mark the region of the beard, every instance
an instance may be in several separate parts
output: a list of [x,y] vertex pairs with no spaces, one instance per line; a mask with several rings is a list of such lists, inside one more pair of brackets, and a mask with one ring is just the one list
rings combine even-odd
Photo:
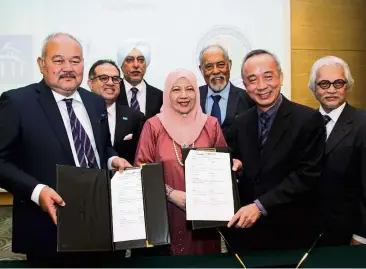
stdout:
[[[223,75],[222,74],[218,75],[211,75],[209,79],[210,83],[209,84],[210,88],[215,92],[219,92],[223,90],[226,86],[228,82],[226,79],[227,78]],[[223,81],[222,83],[217,83],[213,84],[211,81],[216,78],[220,78],[224,80]]]

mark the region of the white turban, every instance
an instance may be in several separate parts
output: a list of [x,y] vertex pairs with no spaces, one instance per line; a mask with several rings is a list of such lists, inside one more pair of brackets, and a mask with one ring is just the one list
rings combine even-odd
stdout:
[[120,67],[121,67],[125,59],[133,49],[135,49],[141,52],[144,57],[146,62],[146,66],[148,66],[150,62],[150,49],[149,45],[145,42],[141,40],[127,40],[123,45],[118,48],[117,57],[117,62],[119,66]]

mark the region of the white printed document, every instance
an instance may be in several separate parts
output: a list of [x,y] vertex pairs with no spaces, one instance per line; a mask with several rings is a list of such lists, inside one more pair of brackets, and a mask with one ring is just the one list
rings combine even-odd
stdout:
[[234,210],[234,202],[232,182],[232,175],[230,157],[230,153],[190,150],[190,151],[185,162],[186,199],[186,206],[187,220],[216,221],[229,221],[235,213]]
[[138,168],[124,170],[123,173],[117,172],[114,175],[111,180],[111,199],[112,213],[113,235],[113,242],[120,242],[134,240],[146,239],[146,234],[143,195],[141,177],[141,169]]

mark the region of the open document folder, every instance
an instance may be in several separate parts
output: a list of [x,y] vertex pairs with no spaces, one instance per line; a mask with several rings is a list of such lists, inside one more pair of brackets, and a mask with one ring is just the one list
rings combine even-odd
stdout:
[[122,173],[116,172],[113,177],[109,177],[109,171],[97,169],[83,168],[71,166],[57,166],[57,190],[67,205],[58,209],[57,246],[59,252],[82,251],[110,251],[137,248],[151,247],[158,245],[170,244],[170,240],[163,168],[161,163],[145,164],[140,168],[127,169]]
[[185,160],[186,205],[187,219],[192,222],[193,229],[226,226],[239,208],[239,204],[238,193],[235,174],[231,169],[232,163],[230,154],[228,148],[216,149],[184,149],[183,156]]

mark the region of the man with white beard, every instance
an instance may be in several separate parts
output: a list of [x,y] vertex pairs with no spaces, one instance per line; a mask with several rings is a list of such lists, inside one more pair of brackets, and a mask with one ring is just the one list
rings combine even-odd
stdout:
[[237,115],[251,108],[254,104],[246,92],[246,91],[233,85],[229,80],[230,79],[231,61],[229,58],[228,52],[221,45],[209,45],[201,50],[199,58],[200,63],[199,67],[207,85],[205,85],[200,87],[201,107],[204,112],[217,118],[220,124],[225,137],[226,138],[227,133]]

